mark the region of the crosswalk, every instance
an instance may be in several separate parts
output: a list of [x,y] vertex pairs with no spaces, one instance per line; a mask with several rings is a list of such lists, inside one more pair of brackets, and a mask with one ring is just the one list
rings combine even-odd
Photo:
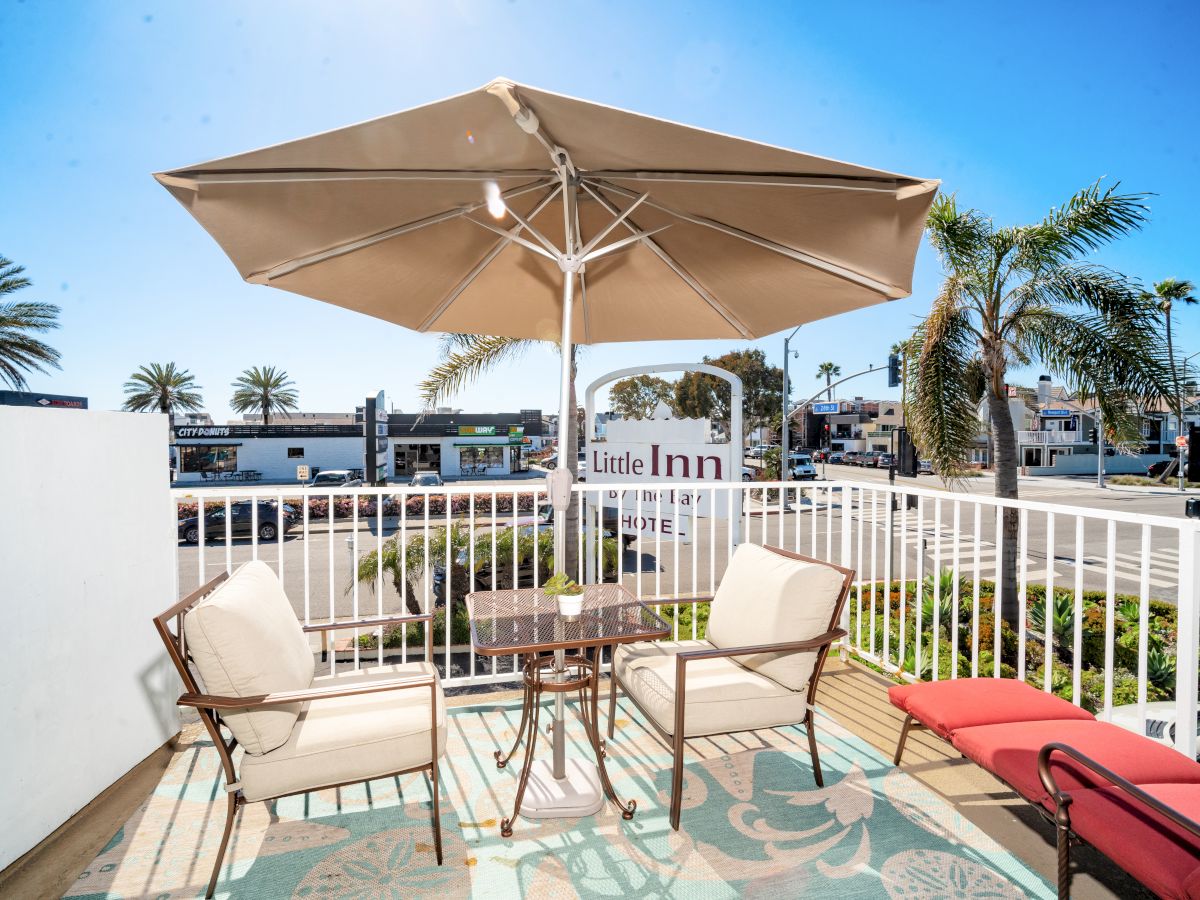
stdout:
[[[928,510],[919,520],[916,510],[898,510],[893,513],[893,532],[897,540],[903,539],[910,556],[924,551],[926,572],[934,570],[940,564],[943,569],[955,566],[955,533],[951,512],[944,511],[940,528]],[[1069,588],[1064,578],[1073,579],[1077,562],[1073,553],[1056,555],[1052,565],[1045,565],[1044,548],[1031,550],[1025,575],[1028,582],[1045,582],[1052,574],[1056,584]],[[1151,551],[1147,583],[1153,588],[1178,589],[1179,554],[1175,547],[1159,547]],[[1112,555],[1112,569],[1118,590],[1126,592],[1141,585],[1141,552],[1118,551]],[[974,574],[976,544],[970,531],[973,527],[973,518],[964,514],[960,522],[957,564],[959,571],[969,576]],[[997,547],[993,541],[979,540],[980,578],[994,578],[997,570]],[[1081,557],[1080,562],[1085,572],[1092,575],[1091,582],[1108,577],[1109,557],[1089,554]],[[882,503],[876,508],[869,504],[855,518],[881,529],[887,524],[887,510]],[[868,534],[864,543],[864,556],[869,559],[871,538]],[[882,551],[877,548],[877,568],[882,566]],[[899,571],[897,561],[893,565],[894,575]]]

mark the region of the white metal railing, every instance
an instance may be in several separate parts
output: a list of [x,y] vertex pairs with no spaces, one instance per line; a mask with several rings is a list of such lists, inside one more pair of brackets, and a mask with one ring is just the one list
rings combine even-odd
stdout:
[[1076,444],[1085,442],[1085,434],[1073,431],[1026,431],[1022,430],[1017,432],[1018,443],[1029,444]]
[[[970,495],[914,486],[835,481],[806,483],[574,485],[581,510],[573,576],[581,581],[621,581],[640,598],[714,594],[736,544],[746,541],[776,546],[855,569],[854,589],[843,616],[844,651],[898,678],[1019,677],[1064,695],[1109,719],[1116,707],[1135,703],[1137,721],[1144,727],[1149,701],[1173,698],[1177,722],[1196,722],[1200,599],[1200,524],[1183,519]],[[277,570],[299,618],[308,623],[402,614],[407,608],[434,613],[438,623],[372,633],[340,631],[329,644],[313,646],[329,669],[423,658],[429,645],[448,685],[515,680],[516,659],[483,658],[471,653],[464,598],[471,587],[486,589],[543,581],[549,564],[550,530],[539,510],[549,501],[541,481],[508,484],[323,490],[254,486],[174,491],[177,504],[193,504],[201,498],[225,516],[196,522],[197,544],[178,543],[180,594],[249,559],[264,559]],[[659,607],[680,640],[703,637],[702,614],[668,602]],[[1007,543],[1015,553],[1013,597],[1006,596],[1002,572]],[[1176,729],[1178,749],[1195,756],[1195,728]],[[662,532],[664,518],[687,539],[673,540]],[[1005,534],[1005,514],[1015,519],[1015,533]],[[300,506],[288,524],[285,502]],[[1015,627],[1007,627],[995,609],[1007,612]]]

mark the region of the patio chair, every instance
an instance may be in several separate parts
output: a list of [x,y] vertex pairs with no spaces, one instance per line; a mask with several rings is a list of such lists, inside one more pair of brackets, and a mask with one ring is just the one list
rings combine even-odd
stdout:
[[[226,822],[205,897],[212,898],[237,811],[245,804],[425,770],[431,780],[434,845],[438,865],[442,863],[437,761],[446,749],[445,701],[435,666],[426,662],[372,667],[341,675],[314,677],[314,656],[305,633],[431,620],[431,615],[408,615],[301,626],[273,570],[263,561],[253,561],[212,580],[153,620],[186,689],[177,703],[195,708],[221,758],[227,796]],[[235,765],[233,750],[240,744],[245,752]]]
[[847,634],[838,625],[854,576],[853,571],[776,548],[743,543],[736,550],[714,597],[662,598],[663,604],[711,602],[706,639],[634,643],[620,647],[614,654],[610,689],[608,734],[612,737],[618,686],[654,729],[671,745],[673,756],[670,825],[678,831],[681,811],[684,744],[690,738],[798,724],[806,730],[816,785],[823,786],[814,726],[814,702],[819,678],[831,644]]

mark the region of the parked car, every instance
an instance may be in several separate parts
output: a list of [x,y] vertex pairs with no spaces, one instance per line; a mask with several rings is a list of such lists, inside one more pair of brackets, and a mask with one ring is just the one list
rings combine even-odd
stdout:
[[741,475],[742,482],[750,482],[755,480],[757,470],[753,468],[745,466],[742,466]]
[[813,462],[812,457],[806,454],[791,454],[789,458],[789,465],[792,479],[797,480],[810,480],[815,479],[817,474]]
[[876,467],[880,451],[865,451],[857,455],[856,465],[860,467]]
[[918,474],[923,474],[934,475],[934,470],[932,464],[929,460],[919,460],[917,470]]
[[1147,470],[1147,476],[1150,478],[1158,478],[1176,461],[1173,459],[1167,459],[1158,461],[1150,465]]
[[859,452],[851,450],[852,451],[845,451],[842,458],[841,462],[846,465],[857,465],[858,463]]
[[443,486],[444,482],[439,474],[434,472],[421,472],[414,475],[410,481],[408,486],[415,487],[438,487]]
[[829,453],[828,462],[834,464],[843,464],[845,455],[843,451],[832,451]]
[[896,464],[896,458],[894,454],[890,453],[881,453],[876,460],[876,467],[886,469]]
[[[281,524],[285,534],[296,522],[299,514],[292,506],[285,504],[281,522],[276,501],[259,500],[257,515],[257,537],[263,541],[276,540]],[[230,537],[245,537],[255,532],[255,518],[250,500],[231,503],[228,508]],[[205,514],[204,521],[204,535],[206,540],[223,540],[226,534],[226,507],[221,507]],[[200,543],[200,521],[198,515],[178,520],[178,539],[187,543]]]
[[315,488],[322,487],[356,487],[362,485],[362,480],[349,470],[327,470],[317,473],[307,486]]

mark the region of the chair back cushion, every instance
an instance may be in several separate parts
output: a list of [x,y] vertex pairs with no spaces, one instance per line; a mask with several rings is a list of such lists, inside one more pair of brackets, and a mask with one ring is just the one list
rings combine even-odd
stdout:
[[[748,542],[738,546],[722,579],[711,607],[706,636],[713,645],[722,649],[808,640],[827,632],[843,582],[843,574],[830,566],[793,559]],[[759,673],[792,690],[802,690],[807,686],[816,663],[817,651],[756,654],[734,658],[736,662]]]
[[[306,637],[274,571],[263,561],[252,561],[238,568],[231,577],[184,615],[184,630],[188,649],[206,692],[218,696],[249,697],[277,691],[300,690],[310,687],[314,672],[313,654]],[[301,711],[302,704],[295,703],[253,711],[225,711],[221,716],[246,752],[261,755],[285,744]]]

